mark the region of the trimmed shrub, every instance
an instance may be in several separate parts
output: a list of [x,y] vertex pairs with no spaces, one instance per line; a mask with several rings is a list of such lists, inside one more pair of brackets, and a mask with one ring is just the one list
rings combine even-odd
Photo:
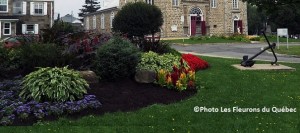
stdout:
[[142,54],[141,60],[137,66],[137,70],[149,70],[158,72],[159,70],[164,69],[170,71],[172,70],[173,65],[174,65],[178,66],[179,64],[180,56],[177,56],[172,54],[168,54],[158,55],[157,53],[150,51],[150,52]]
[[145,3],[146,2],[136,2],[134,3],[128,3],[124,6],[122,8],[116,15],[113,22],[113,29],[115,32],[119,32],[123,34],[127,34],[129,38],[129,39],[133,40],[134,35],[135,37],[144,38],[144,36],[149,34],[154,35],[155,33],[160,31],[160,27],[162,26],[163,22],[163,16],[161,10],[157,6]]
[[85,93],[86,95],[87,91],[86,90],[89,86],[85,80],[80,76],[78,72],[71,70],[70,71],[67,67],[61,68],[56,68],[58,67],[52,68],[48,67],[46,68],[41,68],[38,70],[33,72],[26,76],[22,82],[22,89],[19,95],[21,97],[25,99],[32,99],[39,102],[42,101],[57,101],[61,102],[69,100],[73,101],[74,100],[80,98],[82,98]]
[[182,60],[183,58],[187,63],[191,69],[196,70],[194,71],[205,69],[209,67],[209,64],[207,62],[196,56],[191,54],[183,54],[182,56]]
[[115,80],[121,78],[129,77],[134,75],[135,71],[135,69],[140,59],[140,53],[139,51],[133,44],[126,40],[124,40],[118,37],[115,37],[98,49],[96,54],[95,67],[95,71],[96,73],[101,79],[106,80]]
[[22,57],[22,63],[23,63],[25,68],[24,68],[26,72],[30,72],[34,70],[35,67],[56,67],[54,66],[61,67],[67,65],[70,60],[71,60],[72,56],[68,55],[69,54],[63,55],[62,52],[62,48],[55,44],[31,44],[29,45],[25,45],[21,47]]
[[12,71],[19,69],[22,65],[21,52],[20,48],[7,49],[2,47],[0,47],[0,76],[5,76],[6,78],[6,74],[11,72]]
[[169,43],[167,42],[158,42],[144,41],[144,42],[141,46],[140,48],[145,52],[147,52],[151,51],[155,52],[159,54],[163,54],[172,52],[173,49],[171,48]]

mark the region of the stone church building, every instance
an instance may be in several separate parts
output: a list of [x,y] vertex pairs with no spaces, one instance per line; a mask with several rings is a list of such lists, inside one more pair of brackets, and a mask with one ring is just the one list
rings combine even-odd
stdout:
[[[161,37],[174,37],[212,35],[230,35],[235,33],[242,34],[248,34],[247,15],[247,4],[241,0],[102,0],[102,9],[94,13],[91,13],[85,16],[84,17],[85,30],[96,30],[99,32],[111,32],[112,26],[112,22],[116,13],[128,2],[144,1],[144,2],[158,6],[161,10],[163,14],[164,22],[161,28]],[[104,3],[114,3],[107,7]]]

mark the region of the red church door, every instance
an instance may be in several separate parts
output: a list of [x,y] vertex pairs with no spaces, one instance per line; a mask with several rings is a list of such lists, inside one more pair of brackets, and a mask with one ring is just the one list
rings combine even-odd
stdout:
[[206,30],[205,21],[201,21],[201,17],[193,16],[191,16],[191,36],[200,35],[204,35],[206,34]]
[[196,31],[197,17],[196,16],[191,16],[191,36],[195,36],[196,35]]

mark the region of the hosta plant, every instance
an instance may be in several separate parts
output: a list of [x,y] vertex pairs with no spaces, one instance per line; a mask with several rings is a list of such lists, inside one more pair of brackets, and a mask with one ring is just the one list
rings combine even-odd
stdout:
[[87,93],[87,90],[86,90],[89,86],[85,80],[80,76],[78,72],[71,70],[70,71],[67,67],[61,68],[56,68],[58,67],[52,68],[49,67],[45,68],[40,68],[39,70],[35,71],[24,77],[24,79],[22,82],[22,89],[19,95],[21,97],[27,100],[28,99],[32,99],[39,102],[42,101],[57,101],[61,102],[65,101],[70,100],[72,101],[83,97],[83,95]]
[[154,52],[150,51],[146,53],[143,53],[141,59],[137,67],[137,70],[149,70],[158,72],[162,69],[164,69],[170,71],[172,70],[172,66],[174,65],[178,66],[180,64],[179,59],[180,61],[180,56],[178,56],[171,54],[166,54],[160,55]]

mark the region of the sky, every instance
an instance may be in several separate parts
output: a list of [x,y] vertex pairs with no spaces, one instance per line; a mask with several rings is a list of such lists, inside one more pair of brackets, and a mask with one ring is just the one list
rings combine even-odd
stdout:
[[[54,0],[55,11],[55,18],[57,18],[57,16],[59,13],[61,18],[67,14],[71,14],[73,11],[73,16],[78,18],[79,8],[80,10],[85,3],[85,0]],[[115,0],[98,0],[98,2],[100,2],[101,9],[107,8],[113,6],[111,5],[116,5]],[[106,3],[105,4],[105,5],[102,4]],[[106,2],[103,2],[104,1]]]
[[78,17],[79,9],[81,9],[83,4],[85,4],[85,0],[54,0],[54,5],[55,19],[59,13],[60,15],[60,17],[65,16],[67,14],[71,14],[73,10],[73,13],[74,17]]

